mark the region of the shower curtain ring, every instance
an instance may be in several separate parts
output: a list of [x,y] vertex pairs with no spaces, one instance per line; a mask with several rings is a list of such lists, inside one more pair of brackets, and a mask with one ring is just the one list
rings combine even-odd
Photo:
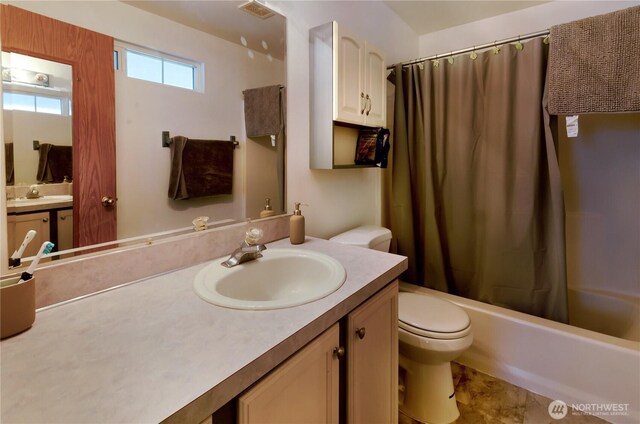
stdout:
[[494,44],[493,53],[496,55],[500,53],[500,49],[497,45],[497,41],[498,40],[494,41]]
[[452,51],[451,51],[449,56],[448,61],[450,65],[453,65],[454,61],[453,54],[452,56]]
[[522,51],[524,47],[520,40],[521,36],[519,34],[518,36],[518,40],[515,46],[518,51]]
[[438,66],[439,68],[439,62],[438,55],[437,53],[433,62],[433,66],[437,68]]
[[473,46],[473,49],[470,55],[471,60],[473,60],[477,59],[477,53],[475,51],[476,46]]

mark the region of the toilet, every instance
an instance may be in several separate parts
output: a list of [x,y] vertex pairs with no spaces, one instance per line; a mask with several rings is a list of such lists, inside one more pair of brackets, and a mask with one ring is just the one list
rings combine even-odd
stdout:
[[[435,424],[451,423],[459,417],[459,413],[456,402],[450,363],[472,345],[473,340],[470,319],[464,310],[451,302],[432,296],[408,292],[400,292],[398,301],[399,329],[399,364],[400,368],[399,409],[410,418],[424,423]],[[329,239],[344,244],[353,245],[383,251],[388,251],[392,234],[388,229],[375,226],[361,226]]]

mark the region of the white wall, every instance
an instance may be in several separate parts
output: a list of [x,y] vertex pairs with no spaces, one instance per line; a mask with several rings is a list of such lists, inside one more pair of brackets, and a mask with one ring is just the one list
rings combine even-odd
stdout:
[[419,36],[419,56],[424,57],[444,53],[516,36],[548,29],[555,25],[638,5],[638,1],[599,1],[555,1],[489,18]]
[[307,235],[327,238],[356,225],[380,223],[380,177],[383,170],[373,169],[309,170],[309,29],[333,20],[338,22],[385,51],[389,64],[416,57],[418,53],[418,35],[382,2],[356,1],[274,1],[267,3],[283,13],[287,18],[288,141],[287,150],[287,190],[288,210],[293,211],[293,202],[308,203],[309,207],[303,207],[303,213],[306,217]]
[[559,160],[565,198],[566,220],[568,285],[572,287],[610,291],[640,296],[640,113],[604,115],[600,114],[579,116],[579,133],[577,138],[567,138],[565,129],[560,124],[559,137]]
[[[119,40],[204,63],[206,94],[126,78],[121,72],[116,72],[116,133],[118,216],[118,238],[188,226],[197,215],[209,215],[213,221],[227,218],[244,219],[244,172],[245,136],[243,114],[243,89],[283,83],[284,63],[278,60],[268,61],[265,56],[256,52],[254,60],[249,57],[245,48],[116,1],[26,2],[17,1],[10,4],[111,36]],[[182,135],[192,138],[227,139],[234,134],[241,144],[234,154],[234,183],[232,196],[174,202],[167,197],[170,157],[170,149],[161,147],[161,131],[169,131],[173,135]]]

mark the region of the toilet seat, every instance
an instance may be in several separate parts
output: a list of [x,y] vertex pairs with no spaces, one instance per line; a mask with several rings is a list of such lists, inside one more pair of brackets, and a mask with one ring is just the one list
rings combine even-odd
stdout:
[[435,297],[415,293],[401,292],[398,299],[399,327],[408,332],[418,336],[436,339],[448,340],[462,338],[471,333],[470,319],[463,309],[452,303]]

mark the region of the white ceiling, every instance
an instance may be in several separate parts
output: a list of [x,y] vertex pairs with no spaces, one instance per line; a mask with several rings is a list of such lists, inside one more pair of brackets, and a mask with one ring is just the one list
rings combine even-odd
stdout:
[[[177,0],[120,0],[130,5],[239,44],[241,35],[245,37],[249,48],[259,52],[268,53],[279,59],[284,58],[285,48],[285,29],[284,18],[279,15],[262,20],[237,8],[245,1],[227,1],[197,0],[193,1]],[[547,1],[527,1],[513,0],[491,1],[464,1],[454,0],[442,1],[420,0],[409,1],[401,0],[386,0],[385,3],[419,35],[447,28],[541,4]],[[267,42],[268,50],[262,48],[262,39]]]
[[385,3],[419,35],[423,35],[432,32],[459,25],[542,4],[549,1],[481,1],[460,1],[456,0],[442,1],[436,1],[424,0],[420,1],[386,0]]
[[[241,36],[245,38],[247,47],[257,52],[269,54],[278,59],[283,59],[285,52],[285,20],[282,16],[277,14],[269,18],[263,19],[253,16],[237,7],[247,1],[225,1],[197,0],[193,1],[177,0],[166,1],[148,0],[138,0],[132,1],[120,0],[130,5],[146,11],[241,45]],[[267,49],[262,46],[262,40],[266,41]]]

